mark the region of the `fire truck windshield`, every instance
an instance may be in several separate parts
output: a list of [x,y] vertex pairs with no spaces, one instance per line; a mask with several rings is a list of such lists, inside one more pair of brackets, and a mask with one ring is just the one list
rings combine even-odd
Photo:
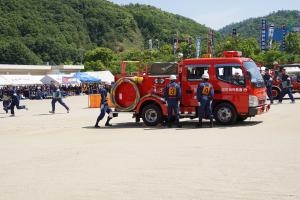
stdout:
[[149,71],[149,75],[177,75],[178,73],[178,64],[176,63],[152,63],[150,66]]
[[252,61],[246,61],[248,62],[244,62],[244,66],[247,72],[247,77],[249,73],[250,77],[247,78],[250,79],[252,84],[256,87],[258,88],[265,87],[263,78],[256,64]]

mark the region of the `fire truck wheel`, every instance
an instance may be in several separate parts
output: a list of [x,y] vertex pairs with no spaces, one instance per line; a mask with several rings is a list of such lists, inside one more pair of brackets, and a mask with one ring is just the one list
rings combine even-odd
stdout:
[[160,109],[157,105],[153,104],[152,104],[145,106],[142,110],[142,118],[145,124],[145,125],[150,126],[155,126],[162,122],[162,113]]
[[237,118],[237,114],[235,109],[231,104],[227,103],[221,103],[216,106],[214,110],[214,115],[217,122],[218,123],[223,125],[227,125],[234,124],[236,122]]
[[281,90],[279,88],[275,87],[272,88],[272,93],[273,99],[279,99],[279,94],[280,96]]

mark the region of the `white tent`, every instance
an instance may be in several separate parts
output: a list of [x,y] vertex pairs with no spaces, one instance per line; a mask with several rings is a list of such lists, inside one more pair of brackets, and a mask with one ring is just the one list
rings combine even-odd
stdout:
[[287,73],[299,73],[300,72],[300,68],[298,67],[287,67],[285,68]]
[[30,75],[2,75],[2,77],[8,81],[9,85],[38,85],[42,84],[42,82],[32,77],[34,76]]
[[46,76],[42,75],[32,75],[32,79],[36,81],[40,81]]
[[51,84],[52,81],[57,84],[77,84],[81,82],[77,79],[72,76],[74,75],[60,74],[49,74],[45,76],[41,79],[41,82],[44,84]]
[[95,71],[93,72],[84,72],[87,73],[89,75],[102,80],[100,81],[102,82],[110,82],[108,83],[114,82],[114,78],[113,74],[109,71]]
[[0,87],[2,85],[3,86],[7,85],[11,85],[11,82],[6,79],[2,76],[0,76]]

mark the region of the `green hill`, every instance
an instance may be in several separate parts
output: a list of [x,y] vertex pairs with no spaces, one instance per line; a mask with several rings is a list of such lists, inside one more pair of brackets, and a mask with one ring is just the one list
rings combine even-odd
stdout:
[[224,27],[224,28],[220,29],[219,32],[224,35],[230,35],[232,31],[233,27],[237,29],[237,33],[242,37],[252,37],[259,38],[260,36],[261,23],[261,19],[264,18],[266,19],[268,24],[273,23],[276,27],[280,27],[284,24],[289,28],[297,26],[299,26],[299,17],[300,11],[299,11],[293,10],[295,11],[280,11],[274,12],[268,15],[263,17],[253,18],[248,19],[238,23],[234,23]]
[[175,33],[179,33],[179,37],[183,39],[190,36],[194,37],[198,35],[207,37],[208,32],[208,28],[188,18],[182,16],[169,13],[161,10],[152,6],[147,5],[132,4],[125,6],[128,10],[133,16],[136,21],[139,28],[142,34],[145,39],[159,39],[159,40],[167,43],[171,43]]
[[48,62],[52,64],[71,63],[81,62],[85,51],[97,47],[107,47],[116,51],[120,51],[131,48],[143,48],[146,42],[150,38],[160,39],[162,43],[171,41],[177,30],[184,36],[194,36],[200,33],[204,33],[209,29],[189,19],[162,11],[154,7],[137,5],[121,6],[117,5],[105,0],[4,0],[0,0],[0,63],[33,64]]

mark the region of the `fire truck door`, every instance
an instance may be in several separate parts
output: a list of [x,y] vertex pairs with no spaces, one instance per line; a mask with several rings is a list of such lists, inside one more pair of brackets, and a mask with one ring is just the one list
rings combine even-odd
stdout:
[[197,89],[198,85],[202,80],[202,76],[204,73],[208,73],[208,71],[209,65],[199,64],[193,64],[189,65],[185,65],[187,66],[183,69],[183,75],[184,77],[182,83],[182,104],[185,106],[194,106],[192,107],[198,106],[197,95]]
[[217,64],[219,65],[215,65],[215,72],[217,80],[216,84],[214,84],[215,95],[214,99],[219,100],[225,99],[231,102],[235,105],[237,110],[242,113],[247,113],[248,111],[248,90],[246,86],[246,83],[245,74],[240,64]]

